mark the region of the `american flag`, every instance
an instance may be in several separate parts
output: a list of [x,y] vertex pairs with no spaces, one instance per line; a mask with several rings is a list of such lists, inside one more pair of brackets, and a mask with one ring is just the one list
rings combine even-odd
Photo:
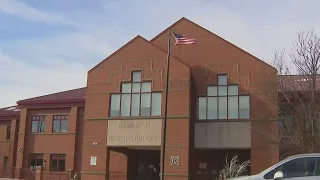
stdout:
[[183,34],[173,33],[175,40],[176,40],[175,45],[183,45],[192,44],[196,44],[197,42],[198,41],[194,38],[182,35]]

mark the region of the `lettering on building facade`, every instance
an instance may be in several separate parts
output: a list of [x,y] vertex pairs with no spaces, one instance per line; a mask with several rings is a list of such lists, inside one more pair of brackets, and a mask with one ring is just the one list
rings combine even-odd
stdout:
[[147,59],[145,60],[128,60],[122,61],[121,72],[128,72],[132,70],[149,69],[149,70],[153,69],[153,60],[151,59]]
[[[169,85],[168,89],[171,90],[184,90],[189,89],[190,85],[190,80],[169,80]],[[160,90],[164,90],[165,88],[166,82],[163,80],[155,80],[154,79],[153,84],[154,89]]]
[[133,123],[120,123],[119,126],[119,128],[151,128],[151,124],[149,123],[135,123],[137,124]]
[[143,73],[143,79],[146,80],[152,80],[156,79],[163,80],[164,78],[163,79],[164,73],[164,69],[154,69],[150,70],[144,70]]
[[162,119],[157,119],[155,120],[112,120],[108,121],[107,144],[109,146],[161,146],[161,133]]
[[154,136],[150,135],[151,136],[112,136],[108,137],[108,140],[111,141],[115,141],[132,142],[138,141],[141,142],[148,142],[157,141],[159,137],[158,136]]
[[143,74],[142,79],[145,80],[153,80],[158,79],[163,80],[164,75],[164,71],[161,67],[161,69],[157,69],[153,67],[153,59],[145,59],[141,60],[126,60],[122,61],[121,67],[121,71],[111,72],[110,74],[111,78],[110,79],[108,83],[107,81],[109,92],[115,92],[119,91],[120,83],[126,81],[131,81],[131,71],[137,70],[141,70],[143,71],[142,76]]
[[[142,80],[151,80],[153,85],[153,89],[158,90],[165,90],[165,82],[166,76],[165,69],[161,68],[157,69],[153,67],[153,59],[148,59],[146,60],[126,60],[122,61],[121,67],[121,71],[116,71],[110,72],[109,80],[105,83],[93,84],[88,84],[89,88],[96,89],[96,93],[98,93],[98,89],[105,89],[104,92],[120,92],[120,83],[122,82],[131,81],[131,72],[135,70],[142,70]],[[190,80],[169,80],[169,90],[184,90],[189,89],[190,85]]]

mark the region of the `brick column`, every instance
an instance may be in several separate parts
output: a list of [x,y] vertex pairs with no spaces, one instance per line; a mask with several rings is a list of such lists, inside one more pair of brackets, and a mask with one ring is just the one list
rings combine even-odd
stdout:
[[[9,156],[10,159],[9,160],[10,164],[9,165],[10,169],[11,167],[15,168],[16,164],[17,146],[18,135],[17,128],[18,126],[17,121],[16,119],[12,119],[11,122],[11,127],[10,144],[10,151],[9,151],[11,154]],[[13,169],[9,177],[14,176],[15,172],[15,169]]]
[[[28,125],[27,120],[28,116],[27,114],[27,110],[26,108],[22,108],[20,114],[20,120],[18,136],[17,151],[16,167],[18,168],[22,168],[23,166],[24,160],[24,152],[25,154],[24,144],[26,133],[29,133],[27,132],[26,131],[26,126]],[[27,153],[26,155],[25,157],[27,157]]]
[[46,115],[45,130],[44,134],[45,133],[52,133],[52,132],[53,126],[52,128],[53,124],[53,115]]
[[273,165],[279,161],[279,147],[276,147],[272,142],[256,132],[257,130],[263,133],[263,134],[267,134],[269,133],[273,135],[273,136],[277,134],[278,132],[278,122],[276,121],[264,121],[258,122],[260,121],[252,121],[251,124],[252,130],[252,134],[251,145],[252,143],[251,152],[251,173],[253,174],[258,173],[267,168]]
[[[15,155],[14,145],[17,132],[16,131],[16,125],[17,121],[16,119],[12,119],[11,122],[11,128],[10,132],[11,131],[10,137],[9,141],[10,139],[10,152],[13,153],[13,154],[8,157],[13,157],[13,155]],[[13,163],[13,159],[10,159],[9,162],[10,162],[10,166],[11,166],[15,165]]]
[[[190,148],[189,147],[190,145],[189,140],[190,142],[189,136],[190,132],[189,128],[190,122],[189,124],[189,119],[168,119],[167,126],[166,146],[165,159],[165,170],[164,174],[166,180],[188,180],[189,176],[189,152]],[[178,164],[171,164],[170,160],[174,157],[178,157],[180,159],[179,160]]]
[[[82,180],[106,180],[107,170],[107,165],[109,154],[108,150],[106,146],[106,134],[108,126],[107,125],[107,121],[96,121],[84,120],[83,123],[84,123],[82,153],[81,152],[82,157],[81,176]],[[97,157],[96,165],[90,165],[90,158],[93,156]],[[99,145],[93,145],[92,142],[97,142]]]
[[35,180],[42,180],[42,167],[41,166],[37,166],[36,169],[36,173],[35,177],[36,175]]
[[72,107],[69,115],[68,124],[68,134],[69,132],[72,140],[72,148],[68,149],[67,156],[68,156],[66,164],[66,169],[69,169],[74,170],[74,166],[75,160],[74,156],[76,144],[76,132],[78,111],[78,107]]
[[109,170],[107,175],[107,177],[108,175],[110,180],[114,179],[125,180],[127,179],[128,169],[128,156],[129,152],[127,149],[121,148],[117,148],[109,149],[108,147],[106,155],[107,154],[108,155],[106,162],[106,169],[108,169]]
[[48,171],[50,170],[50,158],[51,154],[49,153],[44,153],[43,156],[43,161],[47,161],[45,162],[43,162],[43,169],[42,170],[47,172]]
[[106,170],[106,175],[105,179],[108,180],[112,180],[112,178],[110,178],[110,155],[111,151],[110,148],[107,148],[106,153],[106,168],[105,172]]

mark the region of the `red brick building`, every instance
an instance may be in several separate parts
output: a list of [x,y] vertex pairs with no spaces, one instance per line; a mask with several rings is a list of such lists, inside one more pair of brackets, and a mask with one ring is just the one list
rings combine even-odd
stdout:
[[166,179],[212,179],[217,176],[225,161],[225,157],[237,153],[242,160],[251,159],[253,164],[250,171],[256,173],[279,160],[278,149],[272,148],[266,141],[255,134],[254,129],[263,129],[273,134],[277,133],[278,123],[270,120],[277,118],[277,112],[267,101],[263,89],[263,82],[270,79],[276,81],[277,73],[274,68],[241,49],[187,19],[183,18],[149,41],[140,36],[135,37],[88,72],[87,87],[18,101],[16,107],[0,109],[0,133],[1,142],[0,167],[15,168],[15,177],[19,168],[19,176],[33,177],[32,167],[43,166],[43,179],[55,173],[65,177],[69,171],[80,173],[83,180],[94,180],[118,178],[125,180],[160,178],[155,175],[160,171],[164,113],[167,45],[169,30],[197,38],[198,43],[194,45],[175,46],[173,41],[169,86],[165,168],[164,174]]

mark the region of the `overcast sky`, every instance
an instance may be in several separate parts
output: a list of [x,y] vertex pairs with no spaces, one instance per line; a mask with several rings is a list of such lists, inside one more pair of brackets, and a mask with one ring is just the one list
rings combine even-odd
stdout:
[[86,86],[87,71],[99,62],[138,34],[146,38],[150,39],[183,16],[195,22],[265,61],[269,63],[274,49],[283,48],[290,48],[296,37],[296,33],[301,30],[313,29],[320,35],[319,9],[320,5],[320,0],[270,0],[266,1],[246,0],[127,0],[0,0],[0,107],[15,105],[17,100]]

